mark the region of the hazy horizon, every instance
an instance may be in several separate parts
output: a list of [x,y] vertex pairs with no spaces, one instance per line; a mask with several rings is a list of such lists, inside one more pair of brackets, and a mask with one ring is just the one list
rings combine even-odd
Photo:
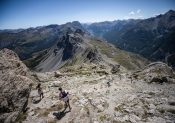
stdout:
[[0,30],[7,29],[23,29],[33,27],[50,25],[51,24],[59,24],[57,25],[68,23],[66,22],[78,21],[82,23],[90,23],[108,21],[120,20],[133,19],[144,19],[148,18],[153,17],[159,14],[162,14],[170,10],[175,10],[175,1],[171,0],[155,0],[153,1],[149,0],[145,1],[145,0],[141,1],[137,0],[129,1],[131,0],[116,0],[118,1],[112,0],[94,0],[96,1],[91,0],[87,1],[83,0],[64,0],[66,1],[61,0],[57,1],[58,0],[24,0],[26,1],[20,0],[8,0],[4,1],[0,1]]

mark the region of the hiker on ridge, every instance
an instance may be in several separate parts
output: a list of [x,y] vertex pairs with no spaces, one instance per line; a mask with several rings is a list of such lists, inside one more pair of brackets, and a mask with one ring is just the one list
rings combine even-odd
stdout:
[[40,101],[43,97],[44,99],[43,91],[41,87],[41,84],[39,83],[36,88],[38,91],[39,97],[40,95]]
[[68,105],[70,111],[71,111],[70,102],[69,104],[69,99],[68,95],[69,93],[64,90],[60,87],[59,90],[60,91],[59,95],[59,99],[63,101],[64,101],[65,105],[65,107],[64,112],[67,108]]

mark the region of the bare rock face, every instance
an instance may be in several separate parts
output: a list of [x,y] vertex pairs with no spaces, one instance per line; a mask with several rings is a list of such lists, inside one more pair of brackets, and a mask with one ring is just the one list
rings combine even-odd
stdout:
[[175,75],[171,67],[170,68],[167,64],[160,62],[154,62],[156,63],[152,63],[150,64],[146,67],[140,72],[139,72],[135,74],[141,78],[139,79],[143,79],[149,83],[153,82],[164,83],[162,82],[170,83],[174,83],[175,81]]
[[98,63],[98,62],[103,60],[99,53],[97,49],[95,49],[87,48],[84,54],[86,57],[85,61],[90,61],[92,63]]
[[30,85],[32,84],[32,80],[29,77],[28,69],[27,68],[22,62],[17,55],[17,54],[10,50],[6,49],[2,49],[0,52],[0,122],[4,122],[7,123],[11,122],[15,122],[21,112],[25,111],[27,105],[29,93],[30,93]]

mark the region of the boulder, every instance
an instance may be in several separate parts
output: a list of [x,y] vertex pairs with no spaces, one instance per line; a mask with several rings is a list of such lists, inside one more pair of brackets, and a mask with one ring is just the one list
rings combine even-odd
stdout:
[[31,89],[31,85],[33,82],[30,78],[30,72],[29,74],[28,69],[22,62],[17,55],[17,54],[10,50],[6,49],[2,49],[0,52],[0,122],[4,122],[7,123],[11,122],[15,122],[18,117],[20,114],[20,113],[25,111],[28,101],[29,94]]

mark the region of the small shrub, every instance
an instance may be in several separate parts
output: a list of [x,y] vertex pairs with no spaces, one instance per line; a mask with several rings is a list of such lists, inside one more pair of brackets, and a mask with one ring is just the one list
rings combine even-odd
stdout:
[[105,114],[101,114],[99,118],[101,122],[102,121],[103,121],[107,118]]

